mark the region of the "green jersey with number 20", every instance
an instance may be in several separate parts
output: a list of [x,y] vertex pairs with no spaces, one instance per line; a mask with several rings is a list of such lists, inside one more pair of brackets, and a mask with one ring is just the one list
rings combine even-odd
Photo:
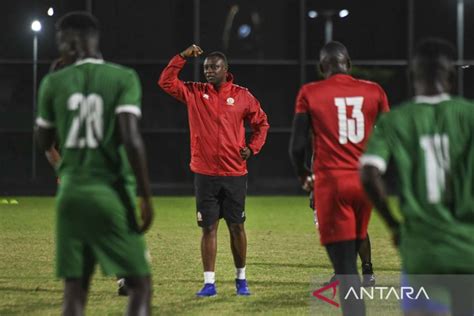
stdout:
[[84,59],[64,69],[48,75],[42,80],[39,91],[38,113],[36,122],[38,126],[45,128],[55,128],[62,158],[59,168],[59,177],[70,176],[77,178],[94,178],[110,181],[133,179],[130,166],[124,149],[121,144],[115,115],[126,112],[141,116],[141,86],[137,75],[134,70],[97,59]]
[[417,97],[413,102],[409,102],[380,117],[371,136],[365,153],[361,159],[361,165],[372,165],[385,172],[387,164],[391,159],[395,163],[400,185],[400,206],[404,220],[402,227],[400,248],[404,266],[407,273],[474,273],[474,104],[461,98],[450,98],[449,94],[430,97]]

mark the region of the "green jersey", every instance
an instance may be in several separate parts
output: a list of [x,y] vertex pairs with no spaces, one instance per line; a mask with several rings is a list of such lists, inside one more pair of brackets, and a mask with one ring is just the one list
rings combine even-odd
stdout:
[[42,80],[39,91],[37,125],[44,128],[55,128],[62,158],[58,171],[61,178],[65,177],[77,180],[84,179],[95,179],[113,182],[120,180],[135,181],[124,149],[120,142],[116,119],[118,113],[127,112],[140,116],[141,86],[137,75],[134,70],[97,59],[84,59],[64,69],[48,75]]
[[447,94],[433,97],[418,97],[412,102],[408,102],[380,117],[371,136],[365,153],[361,159],[361,164],[374,166],[384,172],[389,161],[393,161],[396,166],[400,187],[400,206],[404,221],[402,225],[400,250],[404,267],[407,273],[474,273],[474,104],[461,98],[450,98]]

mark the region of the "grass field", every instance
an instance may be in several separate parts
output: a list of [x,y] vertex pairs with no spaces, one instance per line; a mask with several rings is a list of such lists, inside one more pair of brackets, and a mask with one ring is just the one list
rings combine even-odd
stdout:
[[[320,245],[314,229],[312,216],[306,197],[249,197],[247,201],[247,218],[248,252],[247,273],[250,289],[255,294],[250,297],[236,297],[234,293],[234,271],[227,230],[223,222],[220,227],[216,275],[218,291],[218,297],[207,299],[195,298],[194,293],[202,286],[202,272],[199,249],[200,231],[195,224],[195,206],[193,197],[162,197],[154,199],[156,215],[155,223],[147,236],[148,246],[152,254],[153,284],[153,313],[157,315],[218,315],[237,314],[298,315],[336,315],[341,312],[331,306],[319,308],[312,303],[311,292],[319,287],[313,280],[326,280],[332,273],[325,251]],[[19,205],[0,204],[0,315],[59,315],[62,298],[62,283],[54,277],[54,198],[31,198],[18,198]],[[89,296],[87,315],[122,315],[127,299],[117,296],[115,280],[96,273]],[[399,270],[399,258],[391,244],[387,231],[376,215],[373,215],[369,229],[372,241],[374,269],[377,275],[397,275]],[[398,315],[396,305],[383,306],[375,302],[368,302],[368,315]]]

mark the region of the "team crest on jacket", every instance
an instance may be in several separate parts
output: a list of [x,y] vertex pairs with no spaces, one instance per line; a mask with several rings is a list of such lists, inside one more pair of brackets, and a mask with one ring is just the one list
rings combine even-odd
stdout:
[[230,98],[226,98],[228,99],[226,100],[228,105],[229,105],[233,106],[235,101],[232,97],[228,97]]
[[207,94],[203,94],[203,98],[207,99],[208,101],[209,99],[209,95]]
[[197,219],[197,221],[202,221],[202,216],[201,212],[198,211],[196,215]]

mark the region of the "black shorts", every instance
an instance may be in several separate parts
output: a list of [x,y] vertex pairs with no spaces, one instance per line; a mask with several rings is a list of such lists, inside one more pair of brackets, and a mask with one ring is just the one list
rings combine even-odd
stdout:
[[200,227],[204,227],[212,225],[221,218],[225,219],[227,223],[234,224],[239,224],[245,222],[245,202],[247,187],[247,175],[241,176],[209,176],[196,173],[194,179],[196,202],[196,214],[197,222]]

